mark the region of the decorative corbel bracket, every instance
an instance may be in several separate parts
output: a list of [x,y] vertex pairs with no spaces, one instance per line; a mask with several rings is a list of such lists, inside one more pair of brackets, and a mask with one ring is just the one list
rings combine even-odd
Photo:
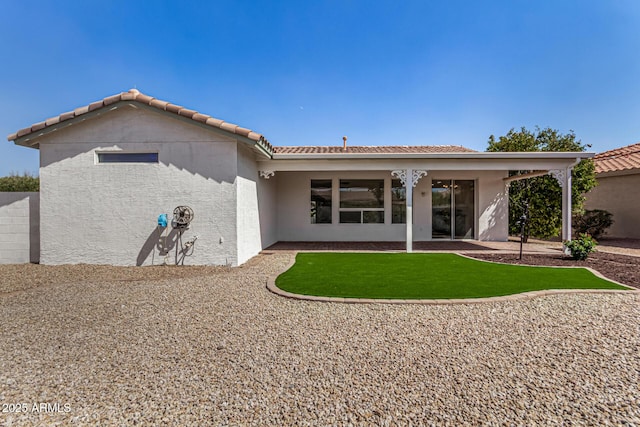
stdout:
[[554,169],[556,170],[551,170],[549,171],[549,175],[550,175],[557,180],[561,188],[565,187],[564,186],[566,175],[566,171],[562,169]]
[[403,186],[406,186],[406,176],[407,178],[406,170],[394,170],[390,172],[392,176],[393,177],[400,180]]
[[[400,180],[403,186],[407,188],[407,170],[394,170],[390,172],[392,176]],[[412,187],[415,187],[421,178],[427,175],[427,171],[423,170],[412,170],[411,181]]]
[[275,173],[274,171],[266,170],[261,170],[260,172],[259,170],[259,175],[261,178],[268,179],[273,176],[275,175]]

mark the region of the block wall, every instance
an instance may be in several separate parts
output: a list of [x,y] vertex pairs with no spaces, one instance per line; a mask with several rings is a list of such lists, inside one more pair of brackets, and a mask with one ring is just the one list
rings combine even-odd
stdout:
[[14,264],[34,262],[39,262],[39,192],[0,192],[0,264]]

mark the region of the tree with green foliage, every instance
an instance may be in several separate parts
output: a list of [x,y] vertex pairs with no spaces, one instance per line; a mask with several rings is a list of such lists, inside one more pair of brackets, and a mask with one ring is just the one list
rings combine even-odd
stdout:
[[[529,236],[541,238],[547,238],[559,236],[562,228],[562,190],[558,183],[553,177],[547,175],[514,181],[510,184],[509,193],[509,234],[516,235],[520,233],[518,222],[522,214],[528,209],[528,220],[525,232],[525,241]],[[541,129],[537,127],[534,133],[523,127],[518,131],[512,128],[505,136],[500,136],[497,140],[492,134],[489,138],[487,152],[512,152],[517,151],[540,152],[581,152],[590,147],[581,143],[572,130],[567,134],[563,134],[556,130],[549,128]],[[592,159],[584,159],[572,169],[572,212],[583,212],[584,194],[596,186],[595,167]],[[510,176],[519,175],[531,172],[522,170],[509,172]]]
[[14,173],[8,176],[0,177],[0,192],[39,192],[39,178],[30,174],[25,172],[22,176]]

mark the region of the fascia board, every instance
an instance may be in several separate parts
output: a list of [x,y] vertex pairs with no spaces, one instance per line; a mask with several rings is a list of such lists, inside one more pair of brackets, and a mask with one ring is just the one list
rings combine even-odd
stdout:
[[118,104],[123,102],[118,102],[102,108],[82,114],[71,119],[63,121],[47,127],[39,131],[33,132],[21,137],[19,137],[13,140],[15,144],[31,148],[39,149],[39,139],[49,134],[87,120],[90,120],[101,115],[105,114],[118,108]]
[[259,161],[260,168],[264,170],[281,171],[333,171],[356,170],[360,171],[373,170],[389,170],[410,168],[414,169],[437,170],[539,170],[562,169],[569,167],[581,158],[574,154],[570,157],[540,158],[535,159],[501,158],[462,158],[398,159],[338,159],[328,160],[324,159],[284,160],[269,160]]

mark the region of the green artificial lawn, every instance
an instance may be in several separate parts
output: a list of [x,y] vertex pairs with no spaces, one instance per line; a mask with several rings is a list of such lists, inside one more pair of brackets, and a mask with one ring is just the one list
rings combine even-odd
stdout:
[[299,253],[293,266],[276,279],[276,287],[295,294],[350,298],[387,299],[431,299],[476,298],[507,295],[530,291],[554,289],[628,289],[600,278],[583,268],[556,268],[498,264],[469,259],[455,254],[426,253]]

